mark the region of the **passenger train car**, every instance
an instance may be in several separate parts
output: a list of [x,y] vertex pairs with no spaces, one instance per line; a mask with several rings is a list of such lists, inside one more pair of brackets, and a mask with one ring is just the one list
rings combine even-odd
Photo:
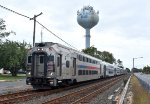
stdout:
[[109,77],[122,74],[121,69],[118,67],[108,63],[96,58],[73,49],[67,47],[63,45],[56,43],[48,42],[44,42],[46,43],[36,43],[34,47],[30,50],[29,51],[27,57],[27,74],[26,83],[31,85],[36,89],[44,89],[52,87],[59,86],[63,84],[72,84],[78,82],[84,81],[101,78]]

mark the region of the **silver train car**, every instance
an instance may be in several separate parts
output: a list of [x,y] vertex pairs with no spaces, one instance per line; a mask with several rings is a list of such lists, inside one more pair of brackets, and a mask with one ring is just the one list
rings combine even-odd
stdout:
[[34,47],[28,52],[27,59],[26,84],[31,85],[32,85],[34,89],[46,89],[52,87],[68,84],[73,84],[77,82],[85,81],[90,80],[101,78],[110,77],[123,74],[120,68],[114,65],[108,63],[96,58],[73,49],[67,47],[63,45],[56,43],[48,42],[44,42],[46,43],[36,43]]

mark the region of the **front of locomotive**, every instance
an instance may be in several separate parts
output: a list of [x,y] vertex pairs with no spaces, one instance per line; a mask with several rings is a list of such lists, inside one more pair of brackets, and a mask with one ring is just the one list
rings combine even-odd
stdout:
[[27,71],[26,76],[27,76],[26,80],[26,84],[28,85],[32,85],[34,89],[46,89],[51,87],[52,86],[56,86],[57,82],[56,84],[55,71],[55,53],[53,49],[48,47],[36,47],[32,48],[28,53],[27,60]]

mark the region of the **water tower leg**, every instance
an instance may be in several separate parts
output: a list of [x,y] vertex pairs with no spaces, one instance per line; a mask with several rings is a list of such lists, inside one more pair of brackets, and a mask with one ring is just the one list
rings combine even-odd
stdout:
[[90,46],[90,29],[86,29],[86,33],[85,37],[86,41],[86,46],[85,44],[86,48],[89,48]]

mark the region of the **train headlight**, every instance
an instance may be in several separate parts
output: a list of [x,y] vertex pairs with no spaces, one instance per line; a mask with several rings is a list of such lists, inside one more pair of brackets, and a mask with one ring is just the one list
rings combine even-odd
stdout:
[[41,48],[36,49],[39,51],[43,51],[45,49]]
[[49,74],[52,76],[55,74],[52,72]]
[[29,76],[31,76],[31,71],[27,71],[26,75]]
[[31,72],[28,72],[29,75],[31,75]]

